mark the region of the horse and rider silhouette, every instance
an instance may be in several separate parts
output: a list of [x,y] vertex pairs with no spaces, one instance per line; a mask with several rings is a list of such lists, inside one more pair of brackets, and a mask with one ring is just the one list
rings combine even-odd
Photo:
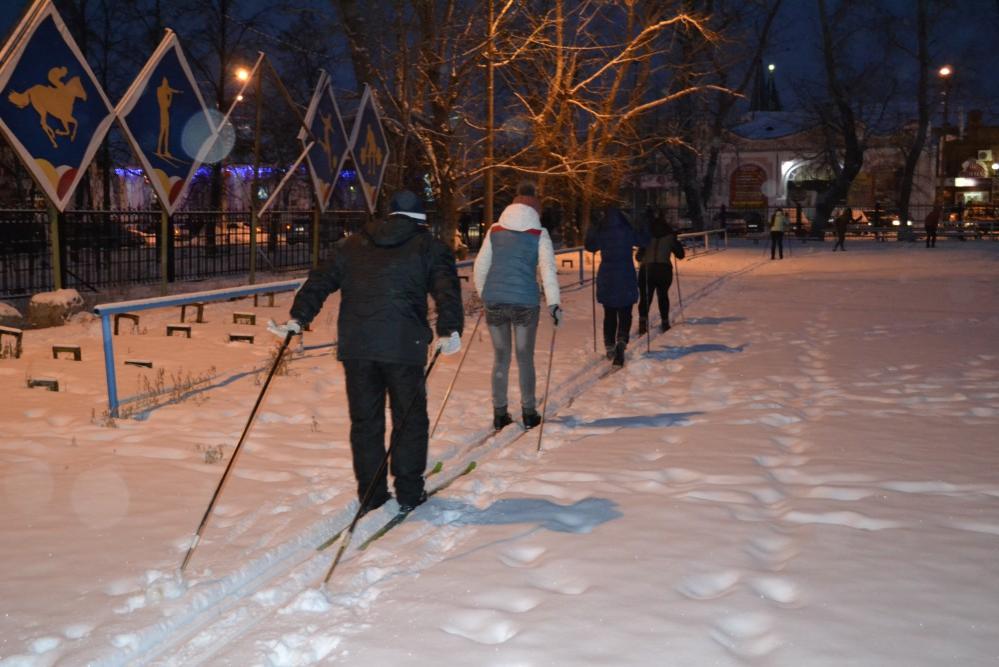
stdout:
[[[25,108],[30,104],[39,115],[41,126],[54,148],[60,148],[55,136],[69,136],[70,142],[75,141],[78,124],[72,113],[76,98],[86,101],[87,95],[78,75],[65,82],[61,81],[68,73],[68,67],[54,67],[48,71],[48,80],[51,85],[37,84],[22,92],[12,91],[8,97],[9,101],[19,108]],[[62,122],[62,129],[55,129],[49,125],[47,119],[50,115]]]

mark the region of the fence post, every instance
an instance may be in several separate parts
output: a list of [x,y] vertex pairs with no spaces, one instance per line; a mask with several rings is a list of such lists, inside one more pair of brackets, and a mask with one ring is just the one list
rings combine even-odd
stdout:
[[584,282],[584,248],[580,246],[579,251],[579,282],[581,286]]
[[170,279],[170,254],[169,247],[171,243],[171,231],[169,221],[169,217],[165,209],[162,209],[160,219],[159,247],[160,263],[161,285],[161,293],[165,295],[168,291],[168,283]]
[[318,267],[319,263],[320,231],[321,216],[318,203],[314,205],[312,220],[312,232],[311,267],[314,269]]
[[63,255],[62,240],[60,232],[60,215],[53,203],[49,202],[48,207],[50,230],[53,281],[54,289],[59,290],[63,288],[65,280],[63,261]]

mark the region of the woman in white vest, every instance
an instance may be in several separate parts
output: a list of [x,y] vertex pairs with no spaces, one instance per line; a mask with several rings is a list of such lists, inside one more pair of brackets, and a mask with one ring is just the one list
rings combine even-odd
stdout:
[[494,361],[492,377],[492,396],[494,412],[494,428],[498,430],[513,422],[507,407],[508,375],[512,349],[516,354],[520,383],[522,416],[525,429],[537,426],[542,420],[536,409],[534,351],[540,304],[537,274],[540,269],[547,307],[557,327],[561,318],[560,297],[553,247],[549,234],[540,223],[540,206],[533,183],[525,182],[518,187],[516,199],[502,213],[498,221],[491,226],[474,263],[474,284],[485,306],[485,315],[494,349]]

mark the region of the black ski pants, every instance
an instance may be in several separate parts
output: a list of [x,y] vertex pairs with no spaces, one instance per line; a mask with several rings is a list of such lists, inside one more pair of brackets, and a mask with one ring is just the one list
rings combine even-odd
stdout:
[[392,437],[394,444],[389,467],[393,477],[397,500],[401,504],[418,505],[424,488],[423,475],[427,461],[429,424],[424,370],[423,366],[352,359],[343,360],[351,425],[350,440],[359,499],[363,500],[372,484],[369,507],[388,496],[386,469],[379,470],[386,455],[385,432],[385,399],[388,394],[392,418]]
[[640,320],[648,320],[653,294],[657,297],[658,310],[663,324],[669,324],[669,312],[670,308],[669,291],[673,278],[672,265],[664,263],[651,263],[642,265],[639,270],[639,290],[640,298],[638,308]]
[[628,343],[630,335],[630,329],[632,321],[632,305],[620,308],[604,307],[603,334],[606,347],[612,347],[618,342]]
[[771,259],[775,259],[775,254],[779,249],[779,256],[781,260],[783,257],[783,247],[784,231],[771,231],[770,235],[771,237]]

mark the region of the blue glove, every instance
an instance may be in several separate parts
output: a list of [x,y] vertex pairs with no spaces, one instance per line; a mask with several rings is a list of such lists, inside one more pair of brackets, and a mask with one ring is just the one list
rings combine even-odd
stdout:
[[459,332],[452,332],[449,337],[439,337],[436,344],[437,349],[439,349],[443,355],[447,356],[459,352],[461,348],[461,340]]
[[290,333],[297,335],[301,334],[302,328],[300,324],[297,320],[293,319],[288,320],[285,324],[281,325],[276,324],[273,319],[268,321],[267,330],[282,340],[284,340],[288,335]]
[[564,311],[562,310],[558,304],[549,306],[549,310],[552,317],[554,321],[554,326],[557,327],[559,326],[560,322],[564,315]]

